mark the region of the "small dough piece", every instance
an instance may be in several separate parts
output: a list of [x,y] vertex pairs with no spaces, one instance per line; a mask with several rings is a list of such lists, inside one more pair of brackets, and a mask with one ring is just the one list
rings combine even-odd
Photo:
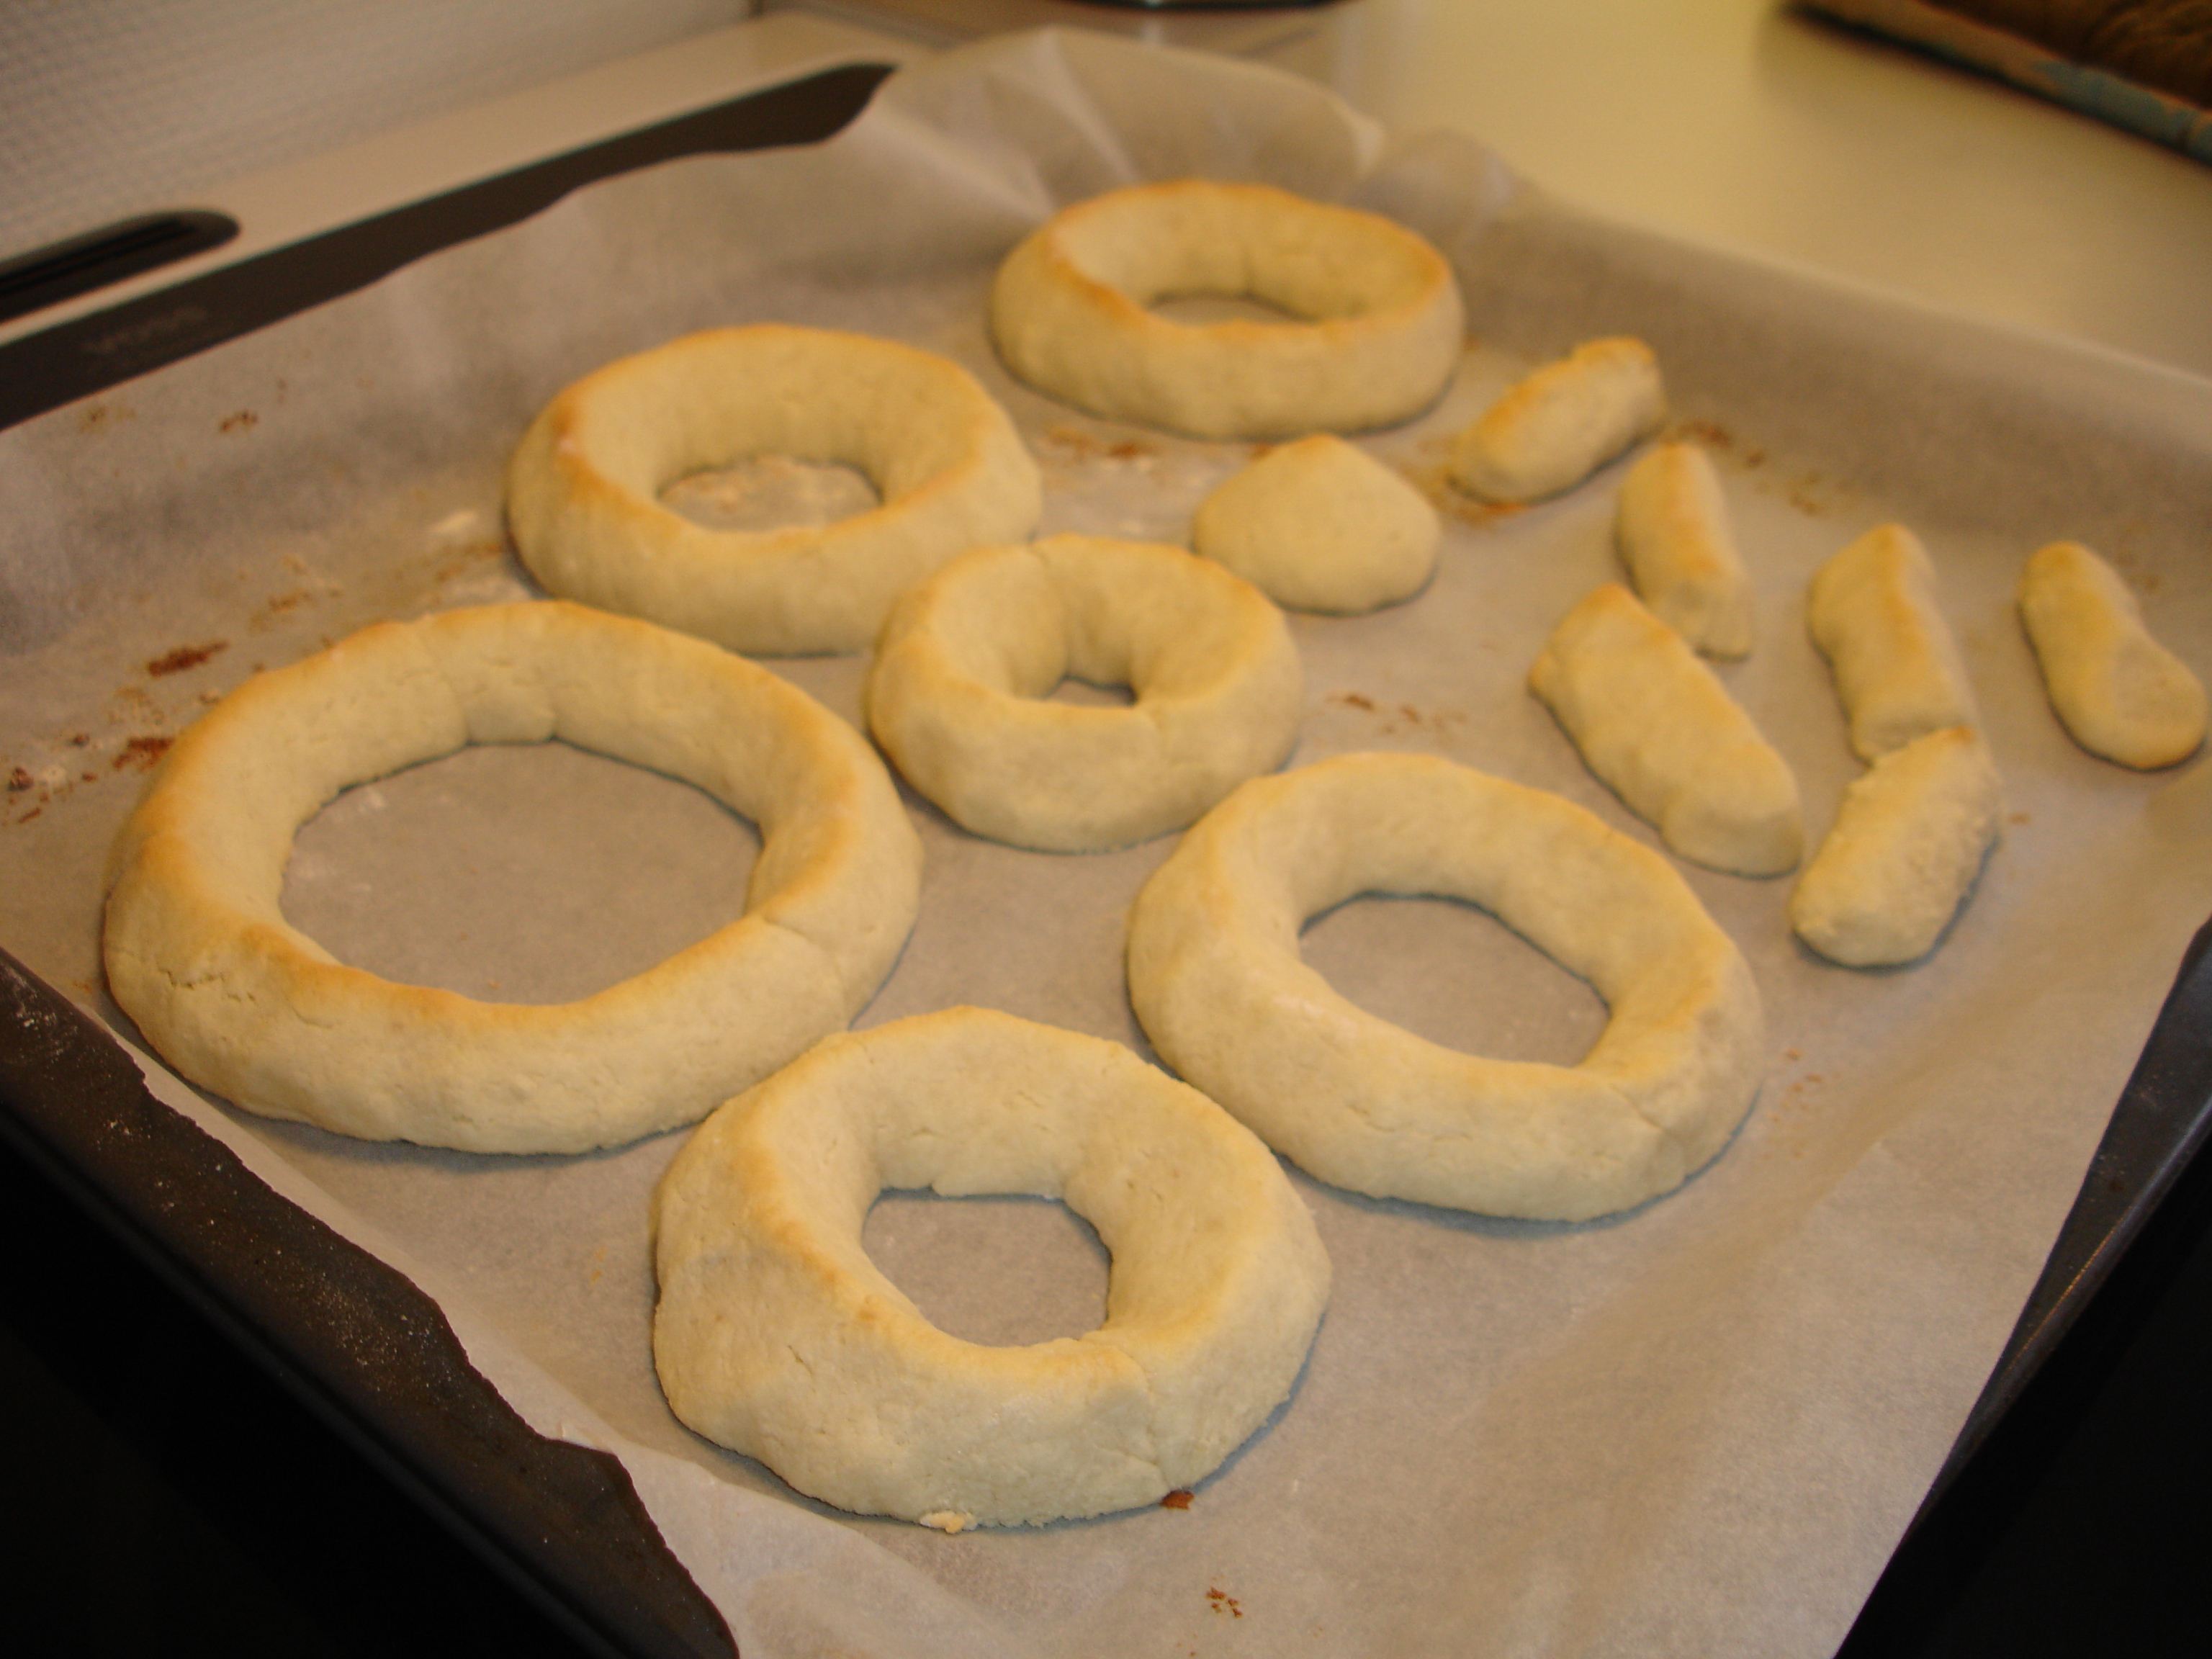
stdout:
[[[908,781],[958,823],[982,836],[1043,851],[1089,851],[1132,843],[1186,825],[1243,779],[1280,764],[1296,743],[1304,695],[1299,660],[1281,612],[1253,586],[1221,567],[1175,547],[1065,533],[1026,546],[975,549],[902,598],[886,623],[866,684],[870,729]],[[1051,702],[1049,693],[1065,678],[1131,687],[1135,701],[1125,708]]]
[[1930,732],[1882,756],[1845,791],[1836,822],[1797,884],[1789,905],[1792,928],[1808,945],[1832,961],[1852,967],[1888,966],[1914,961],[1933,948],[1972,885],[1999,830],[2002,805],[2000,781],[1984,742],[1972,728],[1958,726]]
[[1789,767],[1680,635],[1662,623],[1620,585],[1608,582],[1592,592],[1563,618],[1537,657],[1529,676],[1529,689],[1551,708],[1591,769],[1682,856],[1716,869],[1751,876],[1778,875],[1795,866],[1803,850],[1798,787]]
[[2136,598],[2109,563],[2080,544],[2060,542],[2044,546],[2027,560],[2019,584],[2018,603],[2054,709],[2075,740],[2094,755],[2143,770],[2172,765],[2193,754],[2204,739],[2208,703],[2203,686],[2183,663],[2148,635]]
[[1352,444],[1324,433],[1274,448],[1228,479],[1201,502],[1193,525],[1193,549],[1255,584],[1279,605],[1294,609],[1338,614],[1358,614],[1408,599],[1423,588],[1434,568],[1441,529],[1437,512],[1410,482]]
[[[672,1409],[708,1439],[761,1460],[797,1489],[849,1510],[898,1516],[951,1531],[1086,1516],[1147,1504],[1195,1486],[1258,1428],[1293,1388],[1328,1297],[1330,1268],[1310,1212],[1267,1149],[1212,1103],[1114,1043],[978,1008],[955,1008],[832,1038],[708,1119],[672,1164],[655,1195],[655,1363]],[[1105,1323],[1089,1334],[1024,1346],[978,1346],[940,1331],[870,1261],[860,1240],[865,1215],[884,1188],[929,1188],[945,1195],[1024,1193],[1060,1198],[1091,1222],[1111,1255]]]
[[[1063,210],[1016,246],[998,271],[991,297],[992,332],[1007,367],[1029,385],[1094,413],[1212,439],[1270,439],[1391,425],[1434,404],[1455,374],[1462,343],[1462,299],[1449,264],[1422,237],[1380,215],[1310,201],[1267,185],[1184,179],[1121,188]],[[1234,318],[1202,325],[1176,322],[1146,309],[1160,299],[1193,295],[1256,298],[1291,314],[1291,322]]]
[[1936,570],[1918,538],[1900,525],[1887,524],[1870,531],[1828,559],[1814,574],[1808,592],[1808,615],[1811,635],[1827,659],[1849,721],[1851,746],[1868,763],[1935,730],[1978,723],[1975,699],[1952,634],[1938,605]]
[[[356,1136],[483,1152],[577,1153],[694,1121],[852,1018],[893,965],[916,914],[921,849],[890,776],[853,728],[782,679],[700,640],[580,606],[554,601],[459,610],[364,629],[316,656],[250,679],[180,735],[120,835],[111,863],[103,945],[114,998],[179,1073],[252,1111]],[[684,780],[755,822],[762,836],[744,916],[642,974],[565,1005],[506,1005],[389,981],[342,963],[285,921],[279,900],[295,830],[342,789],[478,743],[536,743],[556,738]]]
[[1749,653],[1753,641],[1753,602],[1750,585],[1736,548],[1717,474],[1706,453],[1691,443],[1663,443],[1635,462],[1623,482],[1616,520],[1616,539],[1636,592],[1654,615],[1676,630],[1696,649],[1717,658],[1740,659]]
[[1454,483],[1481,499],[1503,503],[1528,502],[1565,491],[1665,422],[1668,410],[1656,360],[1648,345],[1632,337],[1612,337],[1583,343],[1565,357],[1540,367],[1515,385],[1456,439],[1449,472]]
[[[1718,1152],[1749,1108],[1764,1070],[1765,1022],[1745,959],[1663,857],[1563,799],[1425,755],[1346,755],[1247,783],[1193,828],[1141,891],[1131,915],[1127,976],[1133,1007],[1162,1058],[1313,1175],[1359,1192],[1519,1218],[1577,1220],[1626,1208],[1674,1188]],[[1605,1033],[1577,1066],[1511,1062],[1468,1055],[1427,1042],[1356,1007],[1299,959],[1298,933],[1304,920],[1361,893],[1444,894],[1479,904],[1594,987],[1611,1009]]]
[[[554,594],[690,632],[738,652],[770,655],[860,650],[872,642],[895,596],[969,546],[1028,536],[1042,511],[1041,476],[1006,413],[971,375],[952,362],[896,342],[820,329],[763,324],[698,332],[607,365],[567,387],[533,422],[509,462],[507,520],[524,564]],[[750,531],[706,528],[662,504],[659,492],[682,477],[764,453],[848,465],[868,477],[882,504],[830,524]]]

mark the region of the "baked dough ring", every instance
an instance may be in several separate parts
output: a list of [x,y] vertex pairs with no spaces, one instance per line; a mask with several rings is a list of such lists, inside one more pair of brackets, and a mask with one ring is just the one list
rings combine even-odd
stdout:
[[[859,650],[871,642],[895,596],[965,547],[1027,536],[1042,509],[1041,477],[1003,409],[958,365],[903,344],[844,332],[763,324],[699,332],[610,364],[569,386],[532,423],[508,466],[507,514],[522,562],[555,594],[690,632],[739,652],[778,654]],[[766,452],[852,465],[878,487],[882,505],[832,523],[755,532],[706,528],[660,504],[659,491],[685,475]]]
[[[857,1012],[895,960],[916,912],[920,843],[883,767],[851,728],[782,679],[712,646],[663,629],[556,601],[465,610],[367,629],[314,657],[249,680],[179,738],[119,838],[112,865],[103,950],[113,996],[181,1073],[254,1112],[359,1136],[486,1152],[572,1152],[614,1145],[696,1119]],[[342,963],[284,921],[278,901],[295,829],[343,788],[475,744],[557,738],[688,781],[756,822],[763,837],[743,917],[641,975],[566,1005],[501,1005],[386,980]]]
[[[1188,179],[1118,189],[1063,210],[1018,245],[1002,264],[991,293],[991,325],[1001,355],[1015,374],[1043,392],[1102,416],[1161,426],[1204,439],[1267,439],[1392,425],[1433,404],[1453,378],[1462,344],[1462,303],[1449,264],[1419,235],[1376,214],[1313,202],[1267,185]],[[1203,325],[1172,321],[1146,308],[1162,298],[1197,295],[1253,297],[1302,320],[1231,319]]]
[[[663,1178],[655,1200],[655,1363],[672,1408],[698,1433],[766,1463],[797,1489],[849,1510],[896,1516],[945,1528],[1040,1522],[1146,1504],[1208,1475],[1291,1393],[1327,1300],[1330,1269],[1310,1216],[1267,1149],[1212,1103],[1115,1044],[984,1010],[957,1007],[823,1041],[804,1058],[722,1109],[695,1133]],[[860,1241],[864,1217],[883,1188],[930,1188],[948,1196],[1020,1192],[1060,1198],[1092,1224],[1111,1255],[1105,1324],[1085,1335],[1022,1346],[977,1346],[937,1329],[869,1259]]]
[[2018,604],[2055,712],[2075,740],[2095,756],[2146,770],[2175,764],[2195,752],[2206,735],[2207,706],[2203,687],[2186,665],[2151,636],[2143,622],[2140,604],[2115,569],[2086,546],[2060,541],[2040,548],[2025,564],[2018,587]]
[[[1761,1079],[1765,1039],[1759,998],[1745,959],[1664,860],[1565,800],[1428,756],[1349,755],[1246,784],[1195,826],[1139,895],[1127,944],[1130,1000],[1150,1039],[1166,1060],[1313,1175],[1355,1190],[1506,1216],[1576,1220],[1620,1210],[1673,1188],[1718,1152],[1747,1111]],[[1592,985],[1610,1006],[1610,1024],[1584,1060],[1572,1067],[1477,1058],[1431,1043],[1354,1006],[1298,958],[1297,933],[1305,918],[1366,892],[1447,894],[1478,903]]]
[[[1186,825],[1243,779],[1280,764],[1296,742],[1303,694],[1299,659],[1281,614],[1256,588],[1220,567],[1171,546],[1067,534],[1023,546],[974,550],[902,598],[886,623],[868,678],[870,728],[908,781],[958,823],[979,834],[1038,850],[1084,851],[1127,844]],[[1129,708],[1079,706],[1048,700],[1048,694],[1066,677],[1132,687],[1136,699]]]

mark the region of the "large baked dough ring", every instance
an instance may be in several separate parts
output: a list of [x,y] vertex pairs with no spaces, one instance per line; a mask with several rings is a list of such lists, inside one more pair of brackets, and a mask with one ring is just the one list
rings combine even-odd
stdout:
[[[1188,179],[1121,188],[1064,210],[1018,245],[1000,267],[991,295],[991,323],[1000,353],[1013,373],[1039,389],[1102,416],[1161,426],[1202,438],[1274,438],[1387,426],[1419,413],[1439,397],[1455,373],[1462,343],[1462,301],[1449,264],[1419,235],[1376,214],[1307,200],[1267,185]],[[1174,322],[1146,309],[1159,299],[1196,295],[1257,298],[1292,314],[1295,322],[1236,318],[1203,325]]]
[[[866,696],[871,728],[907,780],[957,822],[983,836],[1044,851],[1086,851],[1127,844],[1186,825],[1244,779],[1279,764],[1295,744],[1303,694],[1299,659],[1281,613],[1257,589],[1218,565],[1170,546],[1071,534],[966,554],[901,599],[886,623],[871,671]],[[1050,702],[1047,694],[1065,677],[1132,688],[1134,703],[1124,708]]]
[[[252,1111],[353,1134],[484,1152],[578,1152],[693,1121],[852,1018],[891,966],[916,912],[920,844],[881,764],[852,729],[779,678],[700,641],[567,604],[547,602],[459,611],[367,629],[314,657],[248,681],[179,738],[115,848],[103,948],[114,997],[179,1072]],[[342,963],[284,921],[278,901],[295,829],[344,787],[477,744],[558,738],[686,780],[756,822],[763,838],[743,917],[644,973],[576,1001],[554,1006],[490,1005],[441,989],[397,984]]]
[[[1127,943],[1129,994],[1149,1038],[1167,1061],[1310,1173],[1354,1190],[1506,1216],[1576,1220],[1620,1210],[1673,1188],[1717,1152],[1747,1110],[1763,1072],[1763,1012],[1745,959],[1663,859],[1565,800],[1428,756],[1349,755],[1246,784],[1193,829],[1138,896]],[[1354,1006],[1298,957],[1303,921],[1358,893],[1444,894],[1478,903],[1595,988],[1610,1006],[1610,1023],[1588,1056],[1573,1067],[1472,1057],[1425,1041]]]
[[[895,1516],[956,1531],[972,1524],[1032,1523],[1125,1509],[1195,1485],[1255,1430],[1291,1389],[1326,1302],[1330,1270],[1310,1216],[1267,1148],[1205,1097],[1109,1042],[980,1009],[957,1008],[825,1040],[804,1058],[718,1112],[695,1133],[662,1180],[656,1199],[655,1363],[672,1409],[702,1435],[763,1462],[798,1489],[849,1510]],[[981,1346],[940,1331],[867,1258],[860,1237],[866,1212],[885,1186],[960,1194],[1028,1193],[1059,1198],[1091,1222],[1111,1255],[1105,1324],[1086,1334],[1024,1346]]]
[[[859,650],[870,643],[895,595],[968,546],[1025,537],[1036,525],[1042,500],[1039,473],[1002,408],[958,365],[908,346],[855,334],[763,324],[698,332],[605,366],[568,387],[533,421],[509,465],[507,520],[524,563],[553,593],[695,634],[739,652],[776,654]],[[753,532],[704,528],[660,503],[659,491],[684,476],[764,453],[854,466],[877,486],[882,505],[831,524]]]

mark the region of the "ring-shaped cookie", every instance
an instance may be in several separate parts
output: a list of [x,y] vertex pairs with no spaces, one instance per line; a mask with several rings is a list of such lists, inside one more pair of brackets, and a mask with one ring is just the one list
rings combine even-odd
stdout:
[[[675,1414],[706,1437],[762,1461],[794,1487],[839,1507],[940,1526],[1031,1523],[1122,1510],[1198,1484],[1291,1393],[1327,1300],[1329,1265],[1306,1206],[1261,1141],[1204,1097],[1113,1043],[984,1010],[958,1007],[833,1038],[719,1111],[696,1132],[664,1176],[655,1199],[655,1364]],[[1111,1255],[1105,1323],[1084,1335],[1020,1346],[978,1346],[939,1330],[872,1264],[860,1242],[865,1215],[885,1186],[959,1195],[1024,1193],[1060,1198],[1091,1222]]]
[[[1428,756],[1349,755],[1246,784],[1195,826],[1139,895],[1127,939],[1130,998],[1150,1040],[1171,1066],[1310,1173],[1353,1190],[1505,1216],[1575,1220],[1617,1211],[1674,1188],[1721,1148],[1748,1109],[1764,1069],[1763,1014],[1744,958],[1663,858],[1565,800]],[[1449,895],[1479,904],[1593,986],[1609,1006],[1610,1022],[1588,1055],[1574,1066],[1483,1059],[1431,1043],[1356,1007],[1299,959],[1297,936],[1304,919],[1364,892]]]
[[[1462,346],[1462,302],[1449,263],[1419,235],[1376,214],[1308,200],[1267,185],[1188,179],[1121,188],[1063,210],[1020,243],[1000,266],[991,295],[991,324],[1001,356],[1017,375],[1043,392],[1105,416],[1153,424],[1206,439],[1265,439],[1381,427],[1406,420],[1434,403],[1453,378]],[[1160,299],[1198,295],[1258,299],[1291,314],[1294,321],[1233,318],[1210,323],[1178,323],[1146,308]]]
[[[869,645],[895,595],[966,547],[1025,537],[1036,524],[1042,495],[1039,473],[1005,412],[967,372],[949,361],[897,343],[844,332],[765,324],[698,332],[605,366],[568,386],[532,422],[508,466],[507,517],[522,561],[554,594],[665,624],[748,653],[781,654],[857,650]],[[824,526],[793,526],[760,532],[705,528],[662,504],[658,493],[678,478],[762,453],[845,464],[866,474],[881,495],[880,506]]]
[[[880,638],[866,690],[871,729],[907,780],[957,822],[979,834],[1035,849],[1083,852],[1127,844],[1187,825],[1244,779],[1279,765],[1295,744],[1303,695],[1299,659],[1281,613],[1257,588],[1218,565],[1174,547],[1067,533],[1023,546],[979,549],[963,556],[898,600]],[[1127,708],[1078,706],[1047,699],[1064,677],[1132,688]]]
[[[485,1152],[580,1152],[693,1121],[852,1018],[895,961],[916,911],[920,845],[884,769],[851,727],[768,671],[685,635],[557,601],[459,611],[367,629],[311,659],[250,679],[179,738],[117,842],[106,905],[103,952],[112,994],[159,1052],[185,1076],[263,1115],[312,1122],[343,1133]],[[763,837],[742,917],[643,973],[580,1000],[554,1006],[487,1004],[442,989],[394,983],[341,963],[284,921],[279,900],[295,830],[341,789],[477,743],[529,743],[556,738],[687,781],[755,822]]]

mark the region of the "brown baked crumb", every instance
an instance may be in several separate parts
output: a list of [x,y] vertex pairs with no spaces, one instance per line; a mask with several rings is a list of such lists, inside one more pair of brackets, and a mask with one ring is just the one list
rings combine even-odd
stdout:
[[148,660],[144,671],[151,677],[159,678],[198,667],[228,647],[228,641],[219,640],[202,646],[180,646],[162,655]]
[[1241,1607],[1237,1599],[1227,1595],[1218,1588],[1209,1588],[1206,1594],[1213,1612],[1218,1613],[1225,1609],[1234,1617],[1239,1619],[1243,1616]]
[[1194,1496],[1189,1490],[1176,1489],[1169,1492],[1160,1500],[1160,1507],[1176,1510],[1188,1510],[1192,1504]]
[[219,424],[219,430],[225,434],[239,430],[250,429],[258,423],[258,416],[252,410],[240,410],[224,418]]
[[149,770],[164,755],[174,740],[168,735],[149,735],[131,738],[113,762],[113,769],[120,771],[128,764],[142,771]]

